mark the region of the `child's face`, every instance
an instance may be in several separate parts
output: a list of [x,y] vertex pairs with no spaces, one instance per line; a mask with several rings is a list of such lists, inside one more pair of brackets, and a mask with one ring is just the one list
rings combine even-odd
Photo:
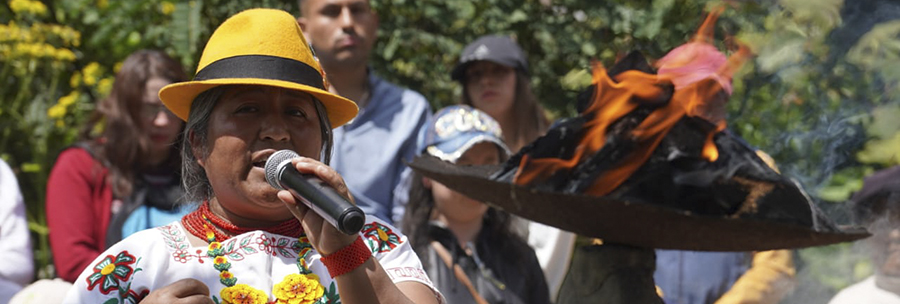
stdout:
[[[450,189],[439,183],[434,181],[430,181],[431,188],[433,197],[435,201],[435,208],[439,220],[457,222],[466,222],[476,220],[481,220],[484,214],[487,210],[488,206],[482,203]],[[500,151],[497,145],[489,142],[482,142],[474,145],[463,154],[457,161],[457,165],[479,165],[500,164]]]

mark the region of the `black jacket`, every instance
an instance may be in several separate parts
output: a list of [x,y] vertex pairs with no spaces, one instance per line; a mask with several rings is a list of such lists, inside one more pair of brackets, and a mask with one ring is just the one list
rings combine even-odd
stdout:
[[[542,271],[533,250],[525,242],[518,238],[491,239],[487,222],[479,234],[474,245],[475,250],[469,255],[459,245],[454,235],[449,230],[431,223],[428,232],[430,239],[440,242],[447,250],[453,258],[453,262],[461,267],[482,297],[491,304],[549,304],[549,290]],[[426,272],[450,304],[463,303],[475,303],[471,294],[463,284],[459,282],[453,272],[440,257],[431,246],[426,246],[427,252],[420,252]],[[518,251],[517,255],[512,251]]]

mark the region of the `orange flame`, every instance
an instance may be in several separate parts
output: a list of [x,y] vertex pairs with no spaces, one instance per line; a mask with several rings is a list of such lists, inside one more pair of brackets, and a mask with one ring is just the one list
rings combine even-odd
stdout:
[[692,41],[675,49],[657,62],[658,74],[654,75],[633,70],[625,71],[611,79],[602,65],[594,63],[593,84],[597,87],[591,105],[583,113],[595,116],[583,125],[581,141],[570,159],[550,158],[533,159],[527,155],[522,156],[519,169],[514,179],[515,184],[525,185],[548,178],[558,172],[571,170],[585,158],[599,151],[605,145],[608,129],[612,124],[637,108],[643,103],[663,103],[667,97],[662,85],[671,83],[676,87],[667,104],[655,110],[629,133],[635,144],[635,149],[611,168],[598,176],[585,193],[592,195],[606,195],[623,183],[645,162],[674,125],[685,115],[703,118],[715,124],[717,128],[707,135],[701,155],[711,163],[718,158],[718,151],[713,141],[714,135],[725,128],[724,103],[727,99],[723,93],[731,94],[731,76],[749,55],[747,48],[741,47],[736,54],[727,59],[711,44],[714,24],[721,8],[710,14]]

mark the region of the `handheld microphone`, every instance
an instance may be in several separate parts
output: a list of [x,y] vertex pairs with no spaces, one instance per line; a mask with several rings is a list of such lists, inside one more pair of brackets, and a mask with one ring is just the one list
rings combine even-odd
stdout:
[[266,180],[273,187],[279,190],[288,190],[297,198],[298,198],[307,206],[340,231],[349,235],[358,233],[364,224],[365,216],[362,210],[348,201],[320,179],[312,175],[302,174],[290,163],[292,159],[300,156],[295,152],[290,150],[280,150],[271,155],[266,162],[265,167]]

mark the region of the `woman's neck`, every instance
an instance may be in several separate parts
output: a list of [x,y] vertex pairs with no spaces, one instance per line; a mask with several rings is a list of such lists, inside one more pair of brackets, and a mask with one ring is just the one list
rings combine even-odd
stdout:
[[150,168],[152,169],[159,168],[166,164],[172,155],[178,152],[174,152],[170,150],[165,153],[146,153],[146,168]]
[[516,153],[521,147],[518,139],[519,129],[521,126],[515,122],[514,113],[508,112],[503,115],[499,115],[495,119],[498,123],[500,125],[504,141],[512,153]]
[[240,215],[225,208],[219,203],[217,198],[215,197],[209,200],[209,211],[219,218],[233,225],[244,228],[260,228],[271,227],[273,224],[269,221],[254,220]]
[[468,221],[454,221],[441,214],[438,216],[437,220],[445,224],[447,229],[451,231],[457,240],[460,246],[465,249],[467,248],[467,244],[475,241],[483,226],[483,222],[481,218]]

